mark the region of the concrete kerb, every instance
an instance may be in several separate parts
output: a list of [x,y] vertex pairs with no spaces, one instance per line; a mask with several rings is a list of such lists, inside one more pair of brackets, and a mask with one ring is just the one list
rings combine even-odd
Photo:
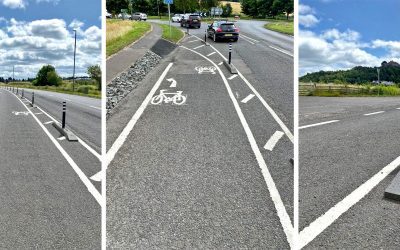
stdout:
[[388,199],[399,201],[400,201],[400,172],[398,172],[398,173],[391,183],[386,189],[384,193],[384,197]]
[[64,136],[65,136],[68,141],[78,141],[78,139],[74,133],[73,133],[69,130],[65,128],[63,129],[61,125],[57,122],[53,122],[52,125]]
[[223,61],[223,63],[230,72],[232,74],[238,74],[238,72],[236,68],[233,64],[229,64],[228,61]]

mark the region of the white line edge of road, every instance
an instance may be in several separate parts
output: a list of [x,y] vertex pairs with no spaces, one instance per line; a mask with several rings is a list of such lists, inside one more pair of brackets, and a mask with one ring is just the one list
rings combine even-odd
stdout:
[[293,53],[292,55],[291,53],[287,51],[273,46],[269,45],[269,47],[275,50],[290,56],[293,57]]
[[318,218],[307,227],[302,230],[299,234],[299,250],[305,246],[318,236],[321,233],[334,222],[343,214],[348,211],[351,207],[357,203],[363,198],[383,180],[400,165],[400,156],[397,158],[367,181],[365,182],[346,197],[341,201],[331,208],[324,214]]
[[[91,147],[85,142],[77,136],[75,135],[78,139],[78,142],[83,146],[91,153],[97,158],[101,161],[102,161],[102,158],[100,154]],[[36,106],[39,110],[47,116],[54,122],[59,123],[56,119],[46,112],[41,108],[37,106]],[[30,103],[32,102],[26,99],[24,100],[26,100]]]
[[88,178],[74,161],[64,149],[58,142],[51,134],[47,129],[34,114],[26,105],[26,104],[22,102],[18,96],[13,93],[12,93],[21,103],[28,111],[39,125],[45,133],[53,143],[63,156],[74,170],[78,176],[99,204],[101,206],[103,206],[103,200],[102,196]]
[[125,141],[134,127],[136,123],[143,113],[146,108],[150,102],[151,98],[152,98],[162,82],[170,69],[172,67],[173,63],[169,63],[169,64],[159,78],[142,103],[123,130],[106,154],[105,164],[105,168],[109,167],[108,166],[113,160],[115,156],[119,150],[123,145]]
[[250,40],[247,38],[246,38],[242,35],[240,35],[240,38],[254,45],[256,44]]
[[271,151],[273,150],[276,144],[281,138],[284,134],[282,131],[276,131],[270,138],[267,142],[264,147],[264,149]]
[[245,34],[241,34],[238,36],[243,37],[244,37],[254,42],[259,42],[259,41],[255,39],[244,35]]
[[205,56],[198,52],[183,46],[179,46],[193,52],[207,60],[214,65],[217,69],[224,83],[227,90],[229,96],[233,103],[235,109],[239,118],[244,129],[249,142],[258,163],[267,186],[272,200],[274,204],[279,218],[288,242],[291,247],[293,246],[293,227],[289,216],[284,205],[278,190],[263,157],[252,132],[241,109],[239,104],[234,95],[228,81],[219,66],[211,60]]
[[[292,143],[294,143],[294,137],[293,135],[287,127],[282,121],[276,113],[268,104],[264,99],[258,92],[251,84],[242,74],[238,69],[238,75],[239,75],[246,84],[257,97],[279,125],[283,131],[287,136]],[[210,47],[214,49],[224,60],[228,59],[224,56],[223,56],[221,52],[217,50],[214,46],[210,44]],[[194,35],[191,36],[198,38],[197,39],[201,40],[202,39]]]
[[376,115],[377,114],[383,113],[386,111],[380,111],[376,112],[364,114],[364,116]]
[[340,121],[338,120],[331,120],[329,121],[323,122],[312,124],[302,126],[298,127],[299,130],[312,127],[323,125],[332,123]]

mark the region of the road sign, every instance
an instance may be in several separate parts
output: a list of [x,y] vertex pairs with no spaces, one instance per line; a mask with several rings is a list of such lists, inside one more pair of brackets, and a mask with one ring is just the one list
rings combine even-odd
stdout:
[[212,7],[210,12],[211,12],[210,14],[215,16],[216,15],[221,15],[223,13],[223,9],[219,7]]
[[164,0],[164,4],[173,4],[173,0]]

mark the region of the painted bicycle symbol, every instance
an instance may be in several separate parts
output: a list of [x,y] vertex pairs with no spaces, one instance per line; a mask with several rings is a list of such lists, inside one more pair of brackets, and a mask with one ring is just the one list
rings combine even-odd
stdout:
[[28,116],[29,114],[29,112],[27,111],[13,111],[12,113],[17,116],[22,115]]
[[160,91],[159,95],[155,95],[151,100],[151,104],[156,105],[160,104],[163,102],[167,104],[172,102],[172,104],[179,105],[181,105],[185,103],[186,101],[186,96],[182,95],[182,92],[184,91],[171,92],[167,93],[165,89],[164,90],[160,90]]
[[199,74],[207,73],[216,74],[216,67],[212,66],[198,66],[194,68],[196,69],[194,70],[198,71]]

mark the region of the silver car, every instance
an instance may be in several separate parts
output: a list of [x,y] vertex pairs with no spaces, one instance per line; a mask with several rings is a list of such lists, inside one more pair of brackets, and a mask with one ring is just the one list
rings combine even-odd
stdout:
[[147,19],[147,15],[144,13],[143,13],[135,12],[137,13],[133,13],[130,19],[132,20],[136,20],[140,21],[144,20],[145,22]]

